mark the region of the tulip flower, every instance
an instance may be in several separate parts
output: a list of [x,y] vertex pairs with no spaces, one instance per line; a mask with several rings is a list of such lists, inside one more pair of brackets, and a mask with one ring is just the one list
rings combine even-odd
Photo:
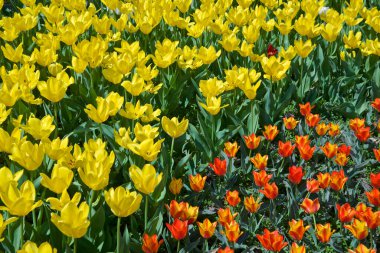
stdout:
[[317,176],[317,179],[319,183],[319,187],[323,189],[325,189],[329,187],[330,186],[331,178],[331,177],[329,173],[324,173],[324,174],[320,172],[319,173]]
[[289,223],[290,228],[288,234],[295,240],[302,240],[304,234],[310,227],[310,225],[306,226],[303,225],[303,220],[299,220],[297,221],[293,219]]
[[359,219],[354,219],[352,225],[344,225],[344,227],[350,231],[353,235],[353,236],[359,240],[361,240],[365,239],[368,235],[368,227],[366,222],[358,220]]
[[57,249],[54,248],[47,242],[42,243],[40,246],[37,246],[37,244],[31,241],[27,241],[22,247],[22,249],[17,251],[17,253],[57,253]]
[[6,110],[6,105],[5,105],[2,103],[0,103],[0,125],[5,121],[10,114],[12,110],[13,109],[10,109]]
[[209,165],[213,170],[216,175],[220,176],[224,176],[226,174],[227,164],[226,166],[227,161],[225,160],[220,160],[219,158],[215,158],[214,160],[214,164],[210,163],[209,164]]
[[33,144],[25,139],[23,139],[18,143],[14,145],[13,146],[11,151],[12,153],[9,157],[11,160],[16,162],[24,168],[30,171],[33,171],[38,169],[42,163],[45,153],[44,154],[44,149],[42,143],[38,144]]
[[41,139],[48,138],[50,134],[54,131],[55,127],[53,123],[54,119],[52,116],[48,115],[44,116],[42,119],[36,118],[33,114],[27,121],[27,123],[24,127],[22,124],[21,128],[25,131],[32,135],[34,139],[39,140]]
[[3,233],[9,224],[16,221],[19,218],[13,217],[9,218],[6,220],[5,221],[2,214],[0,214],[0,242],[1,242],[5,239],[2,236]]
[[41,184],[43,186],[58,194],[60,194],[71,185],[72,180],[74,176],[74,175],[73,171],[66,167],[58,164],[55,164],[52,171],[51,178],[49,178],[46,174],[42,173],[40,173],[41,177],[42,177]]
[[312,157],[316,148],[317,147],[312,147],[308,145],[299,146],[301,145],[297,146],[299,152],[302,159],[304,159],[306,161],[310,160]]
[[263,156],[259,153],[257,153],[254,157],[250,158],[250,161],[254,164],[255,168],[262,170],[263,170],[267,167],[268,155],[263,155]]
[[224,153],[230,158],[235,157],[237,152],[238,151],[240,147],[238,146],[236,140],[234,143],[228,142],[227,141],[224,145],[225,149],[224,147]]
[[258,191],[262,193],[269,199],[275,199],[278,195],[278,189],[276,183],[271,183],[273,184],[266,183],[264,187],[264,190],[260,190]]
[[170,119],[165,116],[161,119],[163,131],[164,130],[170,137],[175,138],[177,138],[183,135],[187,130],[189,121],[187,119],[183,119],[180,123],[176,117],[174,117],[171,119]]
[[309,214],[313,214],[317,212],[319,210],[320,206],[319,199],[317,198],[313,200],[309,199],[310,198],[305,198],[300,206],[305,212]]
[[233,221],[225,225],[225,232],[224,232],[228,241],[235,243],[236,243],[239,238],[239,237],[244,233],[240,231],[240,229],[239,224],[235,221],[233,219]]
[[275,48],[274,48],[272,44],[269,44],[267,50],[267,57],[275,56],[278,52],[279,51]]
[[324,123],[321,123],[317,124],[317,125],[315,129],[318,135],[321,136],[325,135],[330,128],[330,126]]
[[78,238],[82,237],[85,235],[90,224],[89,219],[88,221],[89,207],[87,203],[83,202],[77,207],[75,203],[69,202],[62,208],[60,217],[55,213],[51,213],[51,220],[54,225],[65,235],[69,237]]
[[145,164],[142,169],[141,169],[135,165],[132,165],[129,169],[129,173],[130,177],[133,182],[136,189],[142,193],[146,194],[150,194],[154,192],[155,189],[161,181],[162,179],[163,173],[161,173],[157,175],[157,173],[154,167],[150,164]]
[[140,143],[129,143],[127,146],[132,152],[140,156],[145,160],[151,162],[155,160],[160,152],[162,143],[164,142],[164,139],[161,139],[156,142],[152,138],[148,138],[146,139]]
[[336,204],[336,206],[338,213],[338,217],[341,222],[351,222],[351,221],[356,213],[356,212],[355,208],[353,208],[348,204],[350,203],[346,203],[341,206],[338,204]]
[[338,150],[338,146],[336,144],[332,144],[329,142],[327,142],[324,146],[320,147],[322,151],[323,151],[326,156],[326,157],[331,159],[332,158],[337,155]]
[[217,222],[215,222],[211,223],[209,219],[206,218],[201,224],[201,222],[197,222],[197,223],[199,230],[200,233],[203,238],[207,239],[213,236],[214,233],[216,228]]
[[104,191],[105,200],[108,205],[111,209],[112,213],[118,217],[126,217],[132,214],[138,210],[141,204],[142,196],[136,192],[130,192],[123,187],[120,186],[115,189],[111,187],[108,191]]
[[295,145],[291,145],[291,143],[292,142],[288,141],[284,143],[281,141],[279,141],[278,146],[278,153],[283,157],[287,157],[291,156],[295,147]]
[[172,179],[169,185],[169,189],[172,194],[177,195],[179,194],[183,186],[182,179],[180,179],[172,178]]
[[187,234],[188,230],[188,221],[182,221],[178,219],[175,219],[173,223],[173,224],[166,223],[166,226],[170,231],[173,237],[177,240],[181,240],[185,238]]
[[284,241],[284,237],[276,230],[272,232],[265,228],[264,230],[264,234],[262,235],[256,234],[257,239],[258,239],[263,247],[268,250],[276,252],[279,252],[289,243],[285,242]]
[[339,133],[340,135],[340,129],[339,125],[331,123],[329,123],[329,127],[330,127],[329,131],[329,135],[333,137],[338,135]]
[[314,114],[310,113],[306,115],[306,124],[310,127],[315,127],[318,123],[320,121],[320,117],[319,114]]
[[316,231],[316,235],[319,240],[323,243],[325,243],[329,242],[332,235],[335,231],[336,230],[331,230],[331,225],[332,224],[328,223],[324,225],[320,224],[317,224]]
[[376,174],[375,173],[371,173],[370,175],[370,179],[371,185],[375,188],[379,189],[380,187],[380,172]]
[[360,140],[358,141],[365,142],[366,142],[370,136],[370,127],[363,127],[361,128],[360,128],[355,132],[355,136]]
[[311,41],[310,39],[304,42],[303,40],[298,40],[294,41],[294,46],[295,50],[300,57],[305,58],[309,55],[312,50],[317,46],[311,42],[313,41]]
[[313,193],[315,193],[319,191],[320,190],[319,187],[319,182],[317,180],[313,179],[309,179],[308,181],[307,179],[307,187],[306,187],[308,192]]
[[376,110],[379,112],[380,112],[380,98],[376,98],[372,103],[371,101],[371,106]]
[[367,196],[369,202],[373,205],[377,207],[380,207],[380,193],[379,189],[375,188],[372,191],[366,192],[366,196]]
[[189,175],[190,187],[193,191],[198,192],[202,191],[204,187],[207,176],[202,177],[200,174],[196,174],[195,176],[191,175]]
[[223,249],[221,248],[218,249],[217,253],[234,253],[234,250],[227,246],[227,247]]
[[266,57],[262,57],[260,62],[263,69],[265,73],[264,78],[268,79],[274,82],[278,81],[284,78],[286,75],[287,70],[290,68],[290,61],[286,60],[281,61],[281,60],[282,59],[272,56],[268,58]]
[[231,223],[238,214],[239,213],[234,213],[236,214],[232,215],[230,208],[227,208],[223,209],[221,208],[217,211],[218,215],[218,222],[223,226],[227,226],[225,225]]
[[264,129],[263,134],[266,139],[270,141],[273,141],[279,132],[279,129],[278,131],[277,126],[267,125],[268,126],[264,126]]
[[334,171],[331,174],[331,179],[330,186],[333,190],[338,191],[342,189],[345,183],[348,179],[348,177],[345,177],[344,172],[343,170],[338,171],[340,172]]
[[157,236],[157,234],[150,236],[148,234],[144,233],[143,238],[142,251],[145,253],[157,253],[159,249],[159,248],[164,241],[163,239],[162,239],[158,241]]
[[230,191],[228,190],[226,194],[226,200],[230,206],[234,206],[233,207],[238,205],[239,204],[241,200],[239,196],[239,192],[235,190],[234,191]]
[[206,104],[202,103],[199,103],[202,108],[203,108],[212,115],[217,115],[223,107],[224,108],[228,106],[228,104],[226,105],[221,106],[221,97],[207,97],[206,100]]
[[356,119],[352,119],[349,121],[349,125],[351,129],[355,132],[356,132],[361,128],[365,127],[365,121],[364,119],[354,118]]
[[256,186],[260,187],[264,187],[269,181],[272,177],[272,175],[268,174],[267,174],[265,170],[258,171],[260,172],[253,171],[254,181],[256,185]]
[[373,150],[376,160],[380,162],[380,149],[373,149]]
[[20,170],[13,174],[11,170],[8,168],[4,166],[5,167],[0,168],[0,182],[2,182],[0,185],[0,195],[3,193],[7,194],[6,193],[7,189],[8,191],[9,184],[13,184],[17,185],[18,184],[18,180],[22,177],[24,171],[22,170]]
[[243,136],[243,137],[245,141],[245,143],[248,149],[253,150],[257,148],[260,144],[261,139],[258,135],[257,137],[253,132],[251,135],[247,136]]
[[295,140],[297,148],[298,148],[302,146],[309,146],[310,144],[309,136],[308,135],[300,136],[296,135],[296,142]]
[[299,104],[300,110],[301,115],[304,116],[305,116],[311,113],[311,111],[315,106],[316,105],[311,106],[310,102],[305,103],[307,104]]
[[297,243],[293,242],[290,250],[290,253],[306,253],[306,250],[305,245],[299,246]]
[[74,203],[77,206],[79,203],[81,198],[81,194],[78,192],[75,193],[72,199],[70,197],[66,189],[62,192],[60,199],[55,198],[51,197],[46,199],[50,204],[50,208],[53,210],[61,211],[66,205],[67,204],[70,202]]
[[284,125],[287,130],[291,130],[295,129],[295,128],[297,125],[299,121],[295,120],[294,117],[287,117],[289,118],[284,117],[283,120]]
[[355,250],[348,249],[348,253],[376,253],[376,249],[369,249],[364,245],[360,243]]
[[303,176],[303,172],[302,167],[291,166],[290,168],[289,166],[289,173],[288,177],[289,181],[293,183],[294,184],[299,184],[301,181]]
[[345,166],[347,164],[348,160],[348,158],[346,154],[342,153],[337,153],[335,160],[335,164],[336,163],[340,166]]
[[260,207],[262,204],[262,202],[260,202],[254,199],[255,198],[251,195],[252,196],[246,197],[244,199],[244,204],[245,208],[248,212],[253,213],[257,212]]

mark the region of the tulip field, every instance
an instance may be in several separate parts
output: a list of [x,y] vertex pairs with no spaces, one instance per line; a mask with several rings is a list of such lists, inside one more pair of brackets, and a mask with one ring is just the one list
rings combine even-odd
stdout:
[[258,252],[321,253],[325,252],[376,253],[380,245],[380,1],[373,0],[0,0],[0,253],[109,253]]

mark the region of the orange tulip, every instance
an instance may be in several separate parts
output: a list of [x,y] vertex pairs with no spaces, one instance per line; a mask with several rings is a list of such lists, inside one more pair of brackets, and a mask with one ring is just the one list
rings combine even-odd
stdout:
[[233,207],[238,205],[239,204],[241,200],[239,196],[239,192],[235,190],[234,191],[230,191],[228,190],[226,194],[226,201],[227,201],[229,205],[233,206]]
[[373,150],[376,160],[380,162],[380,149],[373,149]]
[[338,150],[338,146],[336,144],[332,144],[329,142],[328,142],[323,146],[319,148],[323,151],[327,158],[331,158],[330,159],[334,157],[335,156],[336,156]]
[[287,157],[291,156],[295,147],[295,145],[292,145],[290,141],[288,141],[284,143],[281,141],[279,141],[278,146],[278,153],[283,157]]
[[189,204],[185,202],[180,202],[179,204],[176,200],[172,200],[170,203],[170,205],[165,205],[170,214],[173,219],[177,219],[186,220],[187,216],[187,211]]
[[300,110],[301,115],[305,116],[311,113],[311,111],[315,106],[316,105],[311,106],[310,102],[305,103],[307,104],[299,104]]
[[370,179],[371,185],[375,188],[380,188],[380,172],[376,174],[372,173],[370,175]]
[[332,230],[331,232],[331,225],[332,224],[328,223],[324,225],[320,224],[317,224],[316,233],[317,237],[322,243],[326,243],[329,242],[332,235],[335,231],[336,230]]
[[219,158],[215,158],[214,160],[214,164],[210,163],[209,164],[209,165],[213,170],[216,175],[220,176],[224,176],[226,173],[227,165],[227,161],[225,160],[220,160]]
[[329,125],[328,125],[324,123],[319,123],[316,127],[315,129],[318,135],[321,136],[325,135],[329,129],[330,128]]
[[278,195],[278,188],[275,182],[271,184],[267,183],[264,187],[264,190],[260,190],[258,191],[262,193],[269,199],[275,199]]
[[360,128],[356,131],[354,132],[356,137],[362,142],[366,142],[370,136],[370,127],[363,127],[361,128]]
[[287,117],[289,118],[284,117],[283,119],[283,123],[284,123],[286,129],[289,130],[293,130],[297,125],[299,121],[295,120],[294,117]]
[[243,137],[245,141],[245,143],[248,149],[253,150],[257,148],[260,144],[261,139],[258,135],[257,137],[253,132],[251,135],[247,136],[243,136]]
[[297,221],[293,219],[289,223],[290,228],[288,234],[295,240],[302,240],[304,234],[310,227],[309,225],[305,227],[304,228],[303,220],[299,220]]
[[368,249],[365,245],[361,244],[359,244],[357,248],[354,250],[348,249],[348,253],[376,253],[376,249]]
[[358,129],[365,127],[365,121],[364,119],[354,118],[356,119],[352,119],[349,121],[349,125],[351,129],[355,132],[359,130]]
[[300,246],[294,242],[293,241],[292,246],[290,250],[290,253],[306,253],[306,249],[304,245]]
[[303,176],[303,172],[302,167],[291,166],[289,169],[289,173],[288,177],[289,181],[293,183],[294,184],[299,184],[301,181]]
[[224,152],[227,156],[231,158],[236,156],[236,154],[240,147],[238,145],[236,141],[234,143],[228,142],[224,144],[225,148],[224,147]]
[[373,230],[380,226],[380,211],[375,211],[377,212],[372,211],[372,208],[368,207],[364,213],[363,212],[360,218],[359,216],[359,219],[366,222],[368,227]]
[[256,213],[262,204],[262,202],[256,201],[252,195],[248,197],[245,197],[244,200],[244,205],[247,211],[251,213]]
[[155,234],[151,236],[145,233],[143,236],[143,242],[142,249],[144,253],[157,253],[160,246],[164,241],[162,238],[159,242],[157,239],[157,235]]
[[225,234],[228,240],[228,241],[233,242],[235,243],[238,239],[238,238],[244,233],[240,231],[240,229],[239,224],[235,221],[233,219],[233,221],[225,225]]
[[353,218],[356,212],[355,208],[352,207],[348,204],[350,203],[346,203],[341,206],[338,204],[336,204],[336,206],[338,213],[338,217],[341,222],[350,222]]
[[313,179],[309,179],[308,181],[307,179],[307,191],[311,193],[315,193],[319,191],[320,190],[319,186],[319,182],[317,180]]
[[312,157],[316,148],[317,147],[312,147],[308,145],[303,145],[305,146],[298,146],[298,150],[302,159],[304,159],[306,161],[310,160]]
[[201,224],[201,222],[197,222],[198,227],[201,235],[203,238],[207,239],[213,236],[214,233],[217,225],[217,222],[215,222],[211,223],[209,219],[206,218]]
[[319,175],[318,173],[317,177],[319,184],[320,188],[325,189],[329,187],[330,186],[331,178],[330,174],[326,172],[326,173],[322,174],[324,173],[319,172]]
[[345,166],[347,164],[348,160],[348,158],[346,154],[342,153],[337,153],[335,160],[336,163],[340,166]]
[[260,172],[253,171],[254,181],[256,185],[256,186],[261,187],[265,186],[270,180],[272,177],[272,175],[271,174],[267,174],[265,170],[258,171]]
[[320,117],[319,114],[314,114],[310,113],[306,115],[306,124],[310,127],[315,127],[318,123],[320,121]]
[[309,199],[310,198],[305,198],[300,206],[305,212],[309,214],[313,214],[317,212],[319,210],[320,206],[319,199],[317,198],[313,200]]
[[380,207],[380,193],[379,189],[374,188],[372,191],[368,192],[366,192],[367,197],[369,202],[373,205],[377,207]]
[[231,223],[238,214],[239,213],[234,213],[236,214],[232,215],[231,212],[230,208],[226,208],[224,209],[220,208],[217,213],[218,213],[218,221],[222,226],[226,226],[226,224]]
[[176,240],[180,240],[186,237],[188,229],[188,221],[182,221],[178,219],[175,219],[173,223],[173,224],[166,223],[167,228],[169,229],[172,234],[172,235]]
[[227,247],[223,249],[221,248],[218,249],[217,253],[234,253],[234,250],[227,246]]
[[199,192],[203,190],[207,176],[202,177],[200,174],[196,174],[195,176],[191,175],[189,176],[190,186],[191,189],[196,192]]
[[199,207],[195,206],[196,207],[192,206],[189,206],[186,213],[186,219],[188,222],[188,224],[190,224],[194,223],[197,219],[199,211]]
[[259,240],[262,246],[266,249],[271,251],[278,252],[282,250],[288,243],[286,242],[284,242],[284,237],[276,230],[272,232],[265,228],[264,230],[264,234],[262,235],[256,234],[257,239]]
[[380,112],[380,98],[376,98],[371,104],[372,107],[379,112]]
[[344,172],[343,170],[338,171],[340,172],[334,171],[331,174],[331,179],[330,186],[333,190],[337,191],[341,190],[348,179],[348,177],[345,177]]
[[338,152],[341,153],[346,154],[344,155],[349,156],[351,151],[351,146],[348,146],[344,144],[340,145],[338,148]]
[[355,211],[356,211],[355,213],[355,217],[356,217],[361,220],[363,221],[364,219],[363,217],[366,215],[366,211],[372,208],[368,208],[365,203],[360,203],[356,206]]
[[353,235],[353,236],[359,240],[362,240],[368,236],[368,227],[366,222],[361,221],[355,218],[352,224],[353,225],[345,225],[344,227],[350,231]]
[[268,159],[268,155],[263,155],[263,156],[259,153],[257,153],[254,157],[250,158],[250,161],[254,164],[255,168],[262,170],[264,170],[266,168]]
[[308,145],[309,147],[310,143],[309,137],[308,135],[300,136],[297,135],[296,137],[295,135],[296,141],[295,140],[296,144],[296,145],[298,149],[298,146],[303,146]]
[[268,125],[263,127],[265,128],[264,129],[263,134],[266,139],[270,141],[273,141],[279,132],[278,128],[276,127],[278,126]]
[[333,137],[338,135],[339,133],[340,135],[340,126],[336,124],[332,123],[330,123],[329,126],[330,127],[329,131],[329,135]]

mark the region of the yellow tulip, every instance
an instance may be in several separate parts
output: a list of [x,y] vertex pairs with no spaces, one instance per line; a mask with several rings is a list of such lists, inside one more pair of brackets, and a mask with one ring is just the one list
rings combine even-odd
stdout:
[[101,123],[105,121],[110,117],[108,116],[115,116],[120,109],[124,101],[124,98],[119,95],[119,94],[115,92],[111,92],[106,98],[98,97],[96,99],[97,104],[97,108],[90,104],[86,106],[84,110],[90,118],[94,121],[98,123]]
[[212,115],[216,115],[220,112],[220,108],[221,109],[228,106],[228,104],[226,105],[221,106],[221,97],[207,97],[206,100],[206,104],[202,103],[199,103],[201,106],[203,108]]
[[104,191],[105,200],[108,205],[111,209],[112,213],[118,217],[126,217],[132,214],[138,210],[140,206],[142,198],[142,195],[135,192],[130,192],[123,187],[121,185],[115,189],[110,187],[109,191]]
[[248,43],[244,40],[241,44],[240,50],[239,48],[238,50],[239,54],[243,57],[247,57],[251,55],[253,50],[254,44],[250,44]]
[[361,44],[361,40],[362,34],[360,31],[355,34],[354,35],[354,31],[350,30],[348,35],[344,35],[343,37],[343,41],[345,45],[345,48],[350,49],[352,49],[359,48]]
[[57,61],[58,57],[58,54],[57,54],[55,49],[53,48],[44,47],[40,47],[40,50],[36,48],[34,50],[31,56],[31,59],[35,60],[38,64],[44,67],[46,67],[51,64]]
[[82,237],[85,235],[90,224],[90,222],[88,219],[89,210],[89,206],[83,201],[77,208],[77,205],[72,202],[68,202],[62,209],[60,212],[60,216],[54,213],[51,214],[51,220],[54,225],[65,235],[69,237],[78,238]]
[[[62,72],[63,68],[63,66],[59,63],[53,63],[48,66],[48,70],[51,75],[56,76],[60,73]],[[74,82],[74,79],[72,79],[72,82]]]
[[159,140],[155,143],[154,140],[150,138],[149,138],[147,139],[146,139],[140,143],[132,143],[126,146],[132,151],[132,152],[142,157],[147,161],[151,162],[155,160],[156,160],[157,157],[161,149],[161,146],[164,140],[164,139]]
[[145,194],[149,194],[153,193],[158,184],[160,183],[162,179],[163,173],[160,173],[158,176],[155,169],[151,164],[145,164],[142,170],[138,167],[136,165],[132,165],[129,169],[129,173],[130,177],[133,182],[136,189],[141,192]]
[[254,85],[249,84],[251,83],[246,83],[246,84],[242,89],[245,95],[251,100],[255,99],[257,94],[257,91],[261,84],[261,80],[260,80]]
[[48,138],[50,134],[54,131],[55,127],[53,123],[54,119],[52,116],[48,115],[45,116],[41,119],[37,118],[33,115],[31,116],[30,116],[25,126],[21,126],[22,129],[33,136],[34,139],[38,140],[46,138]]
[[298,55],[303,58],[306,58],[310,53],[316,46],[314,43],[313,45],[310,39],[304,42],[301,38],[301,40],[298,40],[294,41],[294,48]]
[[181,136],[187,131],[189,120],[183,118],[181,122],[178,121],[178,118],[174,117],[171,119],[170,119],[165,116],[162,119],[161,123],[164,131],[170,136],[173,138],[177,138]]
[[10,109],[6,110],[6,105],[5,105],[2,103],[0,103],[0,125],[6,120],[10,113],[11,113],[12,109]]
[[208,48],[206,48],[202,46],[200,49],[199,47],[198,58],[202,60],[203,64],[210,64],[216,60],[220,55],[221,54],[221,50],[220,50],[216,52],[215,48],[212,45]]
[[203,96],[208,97],[214,97],[218,96],[223,93],[225,89],[225,85],[223,81],[219,80],[216,77],[205,80],[200,80],[199,84],[199,88]]
[[166,68],[172,64],[177,58],[178,54],[179,56],[179,51],[177,47],[179,43],[179,41],[173,41],[173,42],[166,38],[165,38],[163,42],[162,43],[158,41],[156,42],[155,49],[156,47],[155,53],[153,57],[153,60],[156,65],[161,68]]
[[280,52],[279,51],[279,56],[284,59],[287,60],[291,61],[296,55],[297,54],[293,46],[290,46],[285,50],[282,46]]
[[250,24],[252,25],[244,26],[242,29],[242,33],[246,41],[251,44],[255,43],[258,39],[260,35],[260,27],[254,26],[256,25]]
[[133,144],[133,142],[130,137],[130,130],[129,128],[127,129],[123,127],[118,130],[119,131],[114,130],[114,136],[116,143],[120,145],[122,147],[126,149],[128,149],[128,145],[131,144]]
[[1,46],[1,49],[3,53],[4,57],[13,62],[16,63],[20,62],[22,58],[23,52],[23,43],[20,43],[15,49],[11,46],[9,44],[5,44],[5,48],[4,46]]
[[23,245],[22,249],[17,251],[17,253],[57,253],[57,249],[54,248],[47,242],[42,243],[39,247],[38,247],[36,243],[29,241],[28,241]]
[[0,103],[2,103],[9,107],[13,106],[21,96],[22,95],[22,91],[21,91],[18,83],[10,86],[4,81],[0,90]]
[[12,149],[14,145],[18,145],[19,141],[20,143],[21,135],[21,130],[17,127],[15,127],[10,136],[9,133],[2,128],[0,128],[0,152],[4,152],[10,154],[12,153]]
[[132,80],[133,81],[123,81],[121,84],[122,88],[123,86],[125,90],[133,96],[139,96],[142,92],[146,91],[146,87],[145,80],[137,74],[134,74]]
[[135,106],[130,102],[127,102],[125,105],[125,109],[120,110],[119,114],[124,117],[128,119],[135,120],[139,119],[144,113],[147,109],[147,106],[145,105],[140,106],[140,101],[138,100]]
[[1,237],[3,236],[2,235],[5,230],[7,226],[8,225],[13,222],[17,220],[19,218],[13,217],[12,217],[6,220],[3,219],[3,215],[1,213],[0,216],[0,242],[1,242],[5,239]]
[[17,185],[19,180],[23,174],[23,170],[21,170],[13,174],[11,170],[5,166],[0,169],[0,182],[2,182],[0,185],[0,195],[8,190],[9,184],[13,184]]
[[[57,73],[56,77],[49,77],[47,81],[43,81],[39,82],[38,83],[37,87],[40,92],[41,96],[45,97],[47,99],[52,102],[58,102],[63,99],[69,86],[74,83],[74,78],[69,76],[65,71],[60,71],[62,72]],[[52,66],[52,64],[48,66]],[[55,70],[50,70],[53,71]]]
[[231,52],[238,49],[238,48],[240,41],[236,36],[236,32],[235,31],[224,34],[223,33],[222,40],[217,42],[222,45],[222,46],[227,52]]
[[4,0],[0,0],[0,9],[2,9],[4,2]]
[[72,59],[72,67],[76,73],[83,73],[86,68],[87,68],[88,64],[86,61],[81,58],[73,56]]
[[337,26],[330,23],[326,23],[328,24],[322,26],[321,29],[321,34],[324,39],[329,42],[334,42],[339,34],[342,28],[342,25]]
[[42,173],[40,173],[41,178],[42,176],[41,185],[58,194],[61,194],[65,189],[69,187],[72,181],[74,174],[70,169],[64,166],[57,164],[55,164],[52,170],[51,177],[50,179],[46,174]]
[[50,158],[57,161],[69,154],[73,147],[69,145],[69,141],[68,137],[61,139],[58,136],[57,138],[53,140],[47,139],[43,139],[42,142],[46,153],[49,157]]
[[141,142],[145,140],[146,139],[152,139],[156,138],[159,134],[159,127],[152,127],[150,124],[142,126],[139,122],[135,125],[134,129],[134,133],[137,140],[137,141]]
[[153,106],[150,104],[146,104],[146,109],[142,117],[141,116],[141,121],[145,123],[146,123],[156,120],[154,121],[159,121],[158,115],[159,117],[161,113],[161,110],[159,109],[153,110]]
[[9,184],[7,191],[1,194],[1,198],[5,206],[0,207],[0,210],[4,210],[9,212],[10,214],[18,216],[25,216],[34,209],[42,205],[43,202],[40,200],[34,203],[36,195],[35,188],[31,181],[27,180],[21,186],[19,190],[16,184]]
[[55,198],[51,197],[46,199],[50,204],[50,208],[54,210],[61,211],[64,206],[70,202],[77,206],[79,203],[81,198],[81,194],[78,192],[75,193],[72,199],[70,199],[70,197],[66,189],[62,192],[60,199]]
[[11,153],[9,157],[11,160],[16,162],[23,167],[28,170],[33,171],[37,169],[42,163],[44,156],[44,149],[42,143],[38,144],[33,144],[29,141],[23,139],[18,144],[13,146]]
[[290,68],[290,64],[291,62],[287,60],[281,61],[280,58],[276,58],[275,56],[271,56],[270,58],[264,57],[261,60],[261,65],[265,73],[264,77],[271,80],[272,81],[278,81],[284,78],[286,75],[287,70]]

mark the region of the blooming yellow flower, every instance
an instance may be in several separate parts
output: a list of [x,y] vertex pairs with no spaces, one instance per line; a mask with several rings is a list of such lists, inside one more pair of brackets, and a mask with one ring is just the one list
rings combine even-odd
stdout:
[[11,108],[7,110],[6,107],[7,106],[2,103],[0,103],[0,125],[5,121],[11,112],[12,110]]
[[23,170],[17,171],[17,172],[13,174],[11,170],[5,166],[0,169],[0,182],[2,182],[0,185],[0,196],[2,192],[3,193],[6,193],[7,189],[8,191],[9,184],[13,184],[17,185],[19,180],[23,174]]
[[165,139],[161,139],[156,142],[154,142],[154,140],[150,138],[146,139],[140,143],[136,143],[134,142],[127,145],[128,149],[129,149],[134,153],[142,157],[147,161],[151,162],[155,160],[156,160],[157,157],[161,149],[161,146],[164,140]]
[[45,173],[40,173],[40,174],[42,178],[41,182],[42,186],[58,194],[60,194],[66,189],[69,187],[72,181],[74,174],[70,169],[64,166],[57,164],[55,164],[52,170],[51,177],[50,179]]
[[313,45],[310,39],[304,42],[301,38],[301,40],[298,40],[294,41],[294,48],[298,55],[303,58],[306,58],[310,53],[316,46],[314,43]]
[[205,80],[200,80],[199,84],[199,88],[203,96],[208,97],[214,97],[218,96],[223,93],[225,89],[225,85],[223,81],[219,80],[216,77]]
[[62,192],[60,199],[54,198],[53,197],[47,198],[47,200],[50,204],[50,208],[54,210],[61,211],[64,206],[66,206],[67,203],[71,202],[75,204],[77,206],[79,203],[81,198],[81,194],[78,192],[75,193],[72,199],[70,199],[70,197],[66,189]]
[[173,178],[170,183],[169,185],[169,189],[172,194],[177,195],[179,194],[183,186],[182,179],[179,179]]
[[290,64],[291,62],[287,60],[281,61],[280,58],[276,58],[275,56],[271,56],[270,58],[264,57],[261,60],[261,65],[265,73],[264,77],[271,80],[272,81],[278,81],[284,78],[286,75],[287,70],[290,68]]
[[[70,85],[74,83],[74,78],[69,76],[65,71],[62,71],[58,73],[57,72],[56,77],[49,77],[47,81],[39,81],[37,87],[40,92],[41,96],[45,97],[47,99],[52,102],[59,102],[65,96],[67,89]],[[51,66],[53,65],[49,65],[49,67]]]
[[141,192],[145,194],[149,194],[153,193],[157,185],[161,182],[163,174],[164,173],[160,173],[158,176],[155,169],[151,164],[145,164],[142,170],[138,167],[136,165],[132,165],[129,169],[129,173],[130,177],[132,180],[136,189]]
[[10,45],[9,44],[5,44],[5,48],[4,46],[1,46],[1,49],[3,53],[4,57],[13,62],[16,63],[20,62],[22,58],[23,52],[23,43],[20,43],[15,49]]
[[212,115],[216,115],[220,112],[220,108],[221,109],[228,106],[228,104],[226,105],[221,106],[221,97],[207,97],[206,100],[206,104],[202,103],[199,103],[201,106],[203,108]]
[[138,210],[140,206],[142,198],[142,195],[135,192],[130,192],[123,187],[121,185],[115,189],[111,187],[108,191],[104,191],[104,196],[106,202],[115,216],[119,217],[126,217],[132,214]]
[[44,156],[44,149],[42,143],[38,144],[33,144],[25,139],[22,139],[18,144],[14,145],[11,151],[11,155],[8,157],[12,160],[16,162],[26,169],[32,171],[36,170],[42,163]]
[[54,131],[55,127],[53,123],[54,119],[52,116],[48,115],[45,116],[41,119],[37,118],[33,115],[32,114],[27,121],[26,125],[20,127],[23,129],[23,130],[32,135],[34,139],[38,140],[46,138],[48,138],[50,134]]
[[189,120],[183,118],[181,122],[178,121],[178,118],[174,117],[171,119],[170,119],[165,116],[164,116],[161,121],[162,126],[164,131],[170,136],[173,138],[177,138],[181,136],[187,131]]
[[145,105],[140,105],[140,100],[138,100],[135,106],[130,102],[127,102],[125,105],[125,109],[121,109],[119,113],[120,115],[124,117],[132,120],[136,120],[140,118],[144,114],[147,109],[147,106]]
[[29,241],[28,241],[23,245],[22,249],[17,251],[17,253],[57,253],[57,249],[54,248],[47,242],[42,243],[39,247],[38,247],[36,243]]
[[169,66],[176,60],[179,53],[177,46],[179,43],[179,41],[173,41],[173,42],[166,38],[165,38],[163,42],[162,43],[158,41],[156,43],[156,48],[155,53],[153,57],[153,60],[156,65],[161,68],[166,68]]

